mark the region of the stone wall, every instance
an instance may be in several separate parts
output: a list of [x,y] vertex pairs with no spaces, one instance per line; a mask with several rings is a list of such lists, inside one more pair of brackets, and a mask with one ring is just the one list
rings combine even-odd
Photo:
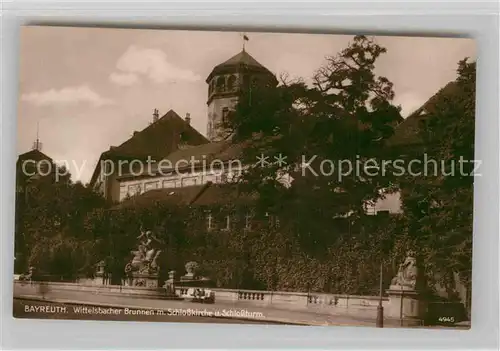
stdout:
[[[243,290],[214,288],[210,290],[215,292],[215,302],[221,302],[236,303],[244,305],[255,306],[268,306],[274,308],[290,310],[308,310],[343,315],[354,315],[361,318],[365,317],[370,319],[376,318],[377,308],[379,301],[379,296],[373,296],[338,295],[330,294],[308,293],[274,291]],[[181,296],[185,294],[190,287],[182,286],[176,286],[176,293]],[[386,308],[389,303],[388,297],[383,297],[382,304]]]
[[82,292],[91,294],[110,295],[125,295],[133,297],[156,298],[160,298],[166,296],[165,289],[161,288],[156,288],[136,287],[116,285],[98,285],[94,280],[89,280],[88,284],[76,283],[43,282],[42,283],[34,282],[33,283],[21,281],[14,282],[14,297],[24,295],[36,295],[40,294],[41,288],[45,293],[56,292]]
[[[215,292],[215,302],[237,304],[241,306],[257,306],[288,310],[307,311],[343,315],[351,315],[361,318],[372,319],[376,318],[377,308],[379,297],[375,296],[364,296],[305,293],[291,292],[224,289],[209,289]],[[50,296],[50,292],[66,292],[79,298],[88,294],[94,294],[116,296],[126,296],[157,299],[166,297],[166,290],[162,288],[150,289],[152,288],[122,286],[116,285],[98,285],[94,280],[89,280],[88,284],[74,283],[44,282],[45,283],[14,281],[14,297],[39,295],[42,290]],[[178,296],[184,295],[190,287],[184,286],[176,286],[175,289]],[[385,296],[382,301],[384,307],[388,307],[388,300]]]

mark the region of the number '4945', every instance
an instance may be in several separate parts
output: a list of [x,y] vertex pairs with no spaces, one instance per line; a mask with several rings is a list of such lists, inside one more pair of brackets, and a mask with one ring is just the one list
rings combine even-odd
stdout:
[[437,319],[441,322],[446,322],[453,323],[455,321],[454,317],[440,317]]

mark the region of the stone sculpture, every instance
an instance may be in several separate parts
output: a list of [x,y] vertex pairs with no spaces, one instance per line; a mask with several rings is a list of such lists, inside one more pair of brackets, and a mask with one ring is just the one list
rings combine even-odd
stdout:
[[137,272],[141,274],[157,274],[159,270],[158,260],[162,252],[163,241],[159,239],[150,231],[143,231],[141,227],[141,233],[137,238],[139,242],[137,249],[130,252],[134,255],[132,260],[126,265],[125,269],[126,273]]
[[409,251],[405,260],[399,267],[397,275],[392,279],[391,284],[391,288],[404,287],[414,289],[416,288],[418,273],[417,261],[413,252]]
[[191,261],[186,263],[185,267],[187,274],[184,276],[194,279],[196,276],[196,274],[199,268],[199,267],[198,263],[194,261]]

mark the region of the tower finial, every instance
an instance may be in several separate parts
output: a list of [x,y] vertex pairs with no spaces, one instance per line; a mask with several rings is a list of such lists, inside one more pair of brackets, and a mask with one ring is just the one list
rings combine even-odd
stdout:
[[242,40],[243,38],[242,45],[242,50],[245,51],[245,42],[248,41],[249,41],[249,39],[247,35],[245,34],[247,33],[242,33]]
[[33,145],[32,149],[35,150],[41,151],[42,145],[39,139],[39,121],[37,121],[37,126],[36,139]]

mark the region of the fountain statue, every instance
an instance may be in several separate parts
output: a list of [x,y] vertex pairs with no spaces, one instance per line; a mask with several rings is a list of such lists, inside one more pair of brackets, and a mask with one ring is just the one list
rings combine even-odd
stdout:
[[130,251],[134,256],[130,262],[125,265],[125,273],[130,277],[138,279],[131,279],[134,281],[131,285],[142,286],[153,286],[152,281],[147,284],[147,280],[152,280],[157,279],[160,267],[158,262],[159,258],[163,251],[162,249],[164,242],[155,236],[151,230],[144,231],[141,226],[141,234],[136,238],[140,241],[136,250]]

